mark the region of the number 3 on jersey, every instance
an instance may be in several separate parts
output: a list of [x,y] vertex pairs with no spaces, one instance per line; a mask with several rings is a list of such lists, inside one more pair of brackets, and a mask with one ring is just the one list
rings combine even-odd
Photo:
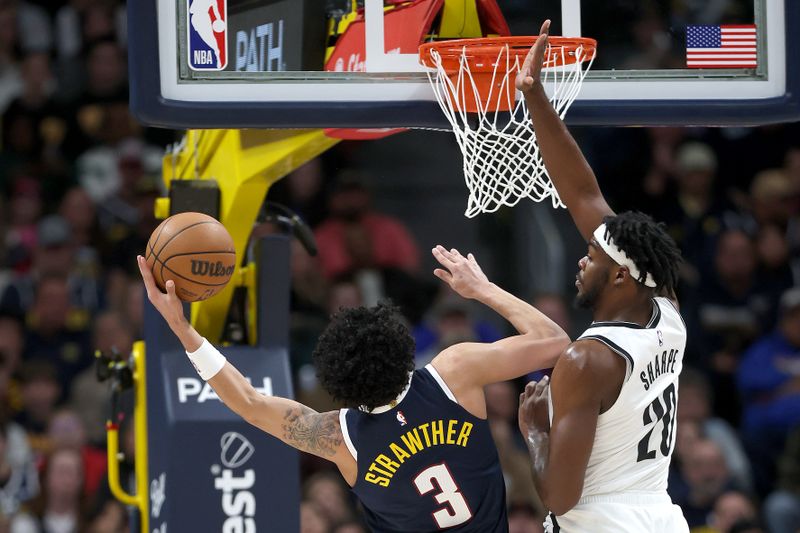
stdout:
[[465,523],[472,518],[472,514],[465,499],[458,489],[457,485],[445,463],[441,463],[427,468],[417,475],[413,481],[420,495],[424,495],[436,489],[438,484],[439,492],[433,495],[437,502],[448,506],[434,512],[433,516],[439,528],[444,529]]

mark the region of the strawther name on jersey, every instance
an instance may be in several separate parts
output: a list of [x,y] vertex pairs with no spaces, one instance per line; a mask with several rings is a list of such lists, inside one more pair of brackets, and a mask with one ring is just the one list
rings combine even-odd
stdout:
[[473,427],[473,423],[452,419],[448,420],[434,420],[417,426],[400,436],[400,442],[391,442],[386,453],[378,454],[372,462],[364,477],[366,481],[382,487],[388,487],[394,475],[408,458],[426,449],[434,446],[447,445],[466,447]]
[[675,374],[675,364],[678,360],[679,350],[674,349],[665,350],[660,354],[656,353],[652,361],[648,362],[647,366],[647,370],[640,373],[640,379],[643,384],[646,391],[649,389],[654,380],[667,373]]

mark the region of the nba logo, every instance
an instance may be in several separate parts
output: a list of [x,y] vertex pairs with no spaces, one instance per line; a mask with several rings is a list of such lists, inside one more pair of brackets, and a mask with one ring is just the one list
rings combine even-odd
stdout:
[[188,64],[194,70],[223,70],[227,64],[227,0],[188,0],[188,6]]

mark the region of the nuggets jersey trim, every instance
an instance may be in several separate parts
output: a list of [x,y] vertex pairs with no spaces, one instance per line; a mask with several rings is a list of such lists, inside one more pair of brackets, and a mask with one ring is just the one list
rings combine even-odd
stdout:
[[343,437],[347,448],[357,463],[358,458],[358,454],[356,449],[350,437],[347,424],[346,417],[348,409],[344,408],[340,409],[339,416],[340,424]]
[[452,402],[458,403],[456,398],[448,386],[435,368],[430,364],[426,364],[425,369],[429,372],[439,385],[443,391]]

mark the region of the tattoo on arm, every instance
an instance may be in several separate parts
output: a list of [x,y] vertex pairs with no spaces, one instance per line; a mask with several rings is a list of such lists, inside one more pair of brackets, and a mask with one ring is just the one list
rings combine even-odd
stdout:
[[284,416],[282,427],[284,441],[298,449],[326,458],[334,456],[343,439],[338,413],[334,411],[326,413],[318,413],[304,406],[288,408]]

